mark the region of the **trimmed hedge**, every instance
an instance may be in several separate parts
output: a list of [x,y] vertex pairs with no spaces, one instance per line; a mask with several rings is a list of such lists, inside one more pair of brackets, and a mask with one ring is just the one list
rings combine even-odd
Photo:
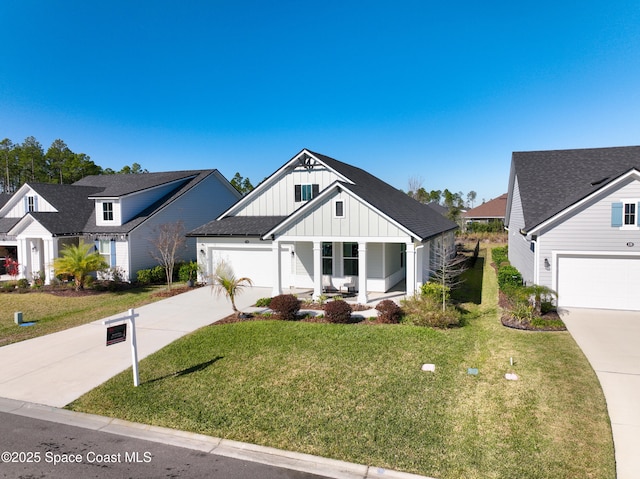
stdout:
[[349,304],[342,300],[335,300],[325,304],[324,309],[326,317],[330,322],[335,323],[349,323],[351,320],[352,307]]
[[509,262],[508,257],[508,246],[504,246],[502,247],[497,247],[493,248],[491,255],[492,259],[494,263],[498,268],[504,263]]
[[521,273],[513,266],[508,265],[499,268],[497,276],[499,288],[504,291],[510,287],[520,287],[523,283],[523,279]]
[[284,294],[273,297],[270,302],[269,307],[272,310],[283,320],[295,320],[300,309],[301,303],[296,296],[289,294]]
[[382,323],[396,324],[400,322],[402,315],[402,310],[394,301],[390,300],[384,300],[377,304],[375,309],[378,311],[378,317]]

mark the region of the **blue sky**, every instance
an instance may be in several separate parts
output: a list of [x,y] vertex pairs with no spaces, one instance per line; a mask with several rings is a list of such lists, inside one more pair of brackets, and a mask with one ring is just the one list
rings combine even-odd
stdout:
[[429,1],[187,1],[68,1],[0,0],[0,136],[18,143],[34,135],[45,149],[59,137],[75,152],[88,154],[99,165],[116,169],[137,162],[149,170],[217,168],[229,179],[237,170],[256,184],[305,147],[363,168],[405,191],[410,177],[422,178],[424,188],[478,193],[476,203],[505,193],[512,151],[638,145],[640,129],[640,2],[628,1],[550,2],[461,1],[452,3]]

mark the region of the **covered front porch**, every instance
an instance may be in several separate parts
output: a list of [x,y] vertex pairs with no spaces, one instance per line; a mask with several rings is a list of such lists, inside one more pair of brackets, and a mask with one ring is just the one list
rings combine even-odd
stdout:
[[397,239],[386,241],[376,238],[369,241],[358,239],[328,238],[309,241],[288,241],[284,238],[272,242],[273,274],[273,295],[282,294],[282,290],[295,289],[309,289],[313,299],[334,294],[354,298],[360,305],[369,303],[371,294],[383,294],[395,289],[401,284],[404,288],[403,295],[412,295],[428,275],[428,264],[429,248],[411,241],[398,242]]

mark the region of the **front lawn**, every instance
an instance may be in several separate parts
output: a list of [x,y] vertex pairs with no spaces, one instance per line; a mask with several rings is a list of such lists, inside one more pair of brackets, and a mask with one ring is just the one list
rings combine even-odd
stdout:
[[[441,479],[460,478],[615,478],[612,436],[604,398],[596,376],[568,332],[536,333],[503,328],[498,317],[496,276],[486,261],[478,261],[476,274],[482,276],[481,304],[466,303],[465,327],[439,331],[406,325],[342,325],[279,321],[258,321],[209,326],[187,336],[140,362],[141,387],[131,387],[131,371],[124,372],[68,406],[72,409],[365,464],[427,475]],[[435,363],[435,373],[420,370],[423,363]],[[507,381],[503,376],[509,372],[517,373],[519,381]],[[478,375],[468,374],[468,368],[478,368]]]
[[[100,292],[88,290],[83,294],[77,296],[72,290],[64,291],[58,291],[53,294],[49,292],[31,291],[20,293],[0,293],[0,346],[52,333],[97,320],[161,299],[157,294],[165,290],[167,286],[147,286],[118,292]],[[23,312],[23,322],[34,322],[34,326],[17,326],[14,321],[14,315],[16,311]]]

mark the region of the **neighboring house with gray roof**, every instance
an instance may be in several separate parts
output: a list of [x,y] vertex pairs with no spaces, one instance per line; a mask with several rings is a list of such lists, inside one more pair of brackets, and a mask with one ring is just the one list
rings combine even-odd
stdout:
[[210,274],[219,260],[229,261],[237,276],[251,278],[255,285],[271,287],[275,296],[288,288],[313,288],[315,298],[327,290],[357,290],[359,302],[367,302],[367,292],[383,292],[406,280],[406,292],[411,295],[430,276],[429,262],[433,249],[443,246],[454,252],[454,233],[457,225],[425,205],[363,170],[318,153],[303,149],[257,187],[214,220],[192,231],[187,235],[197,238],[199,261],[206,275]]
[[[47,284],[54,275],[53,262],[66,244],[78,244],[80,240],[93,243],[111,267],[121,269],[125,279],[134,281],[137,271],[157,264],[150,254],[153,246],[150,240],[154,238],[160,225],[182,221],[187,231],[218,216],[241,196],[217,170],[194,170],[152,173],[103,175],[88,176],[71,185],[26,183],[0,206],[0,246],[16,257],[21,266],[21,276],[31,280],[36,275],[44,273]],[[195,241],[190,238],[188,246],[179,256],[183,259],[195,259]]]
[[559,306],[631,310],[640,310],[640,177],[640,146],[544,151],[514,152],[512,158],[506,214],[506,226],[509,232],[509,260],[523,274],[524,281],[550,287],[558,293]]

